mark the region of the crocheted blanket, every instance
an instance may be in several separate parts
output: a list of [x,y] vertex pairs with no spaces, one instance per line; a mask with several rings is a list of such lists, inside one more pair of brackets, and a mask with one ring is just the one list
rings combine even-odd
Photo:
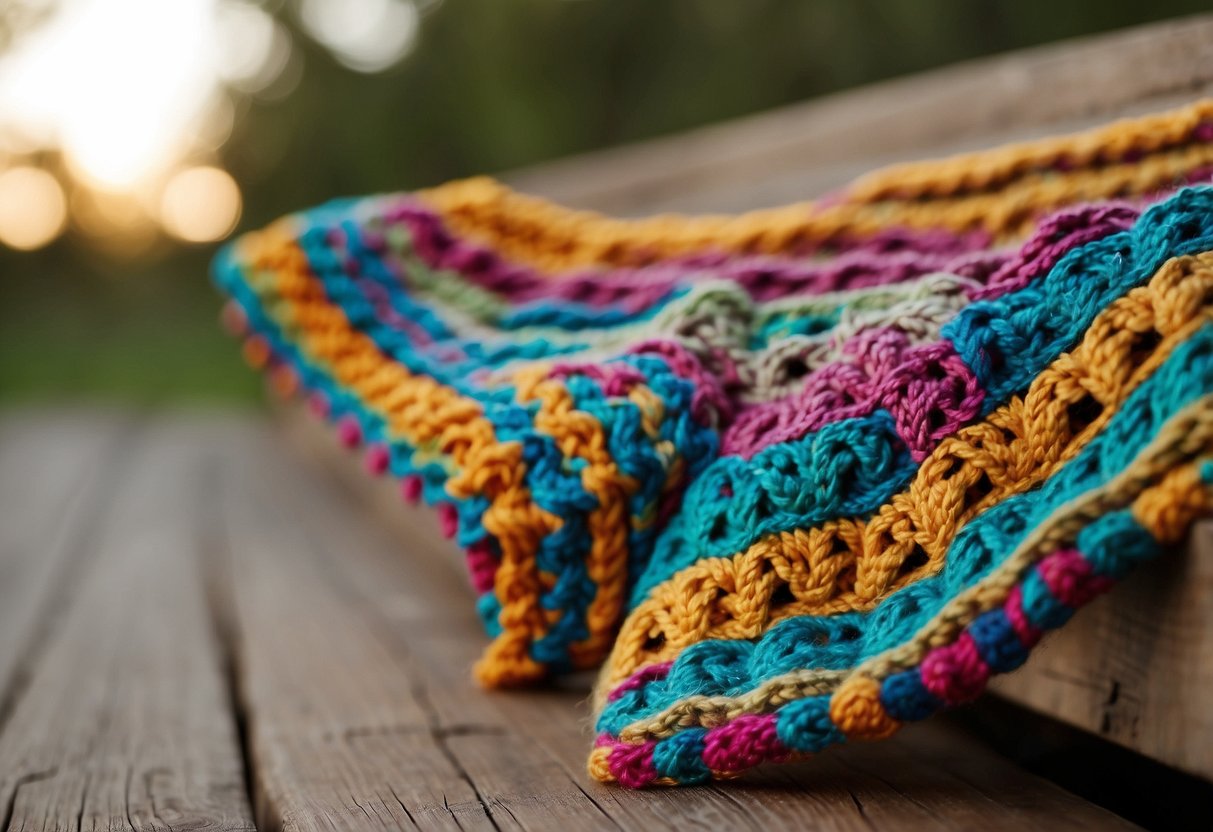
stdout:
[[604,662],[595,699],[600,735],[589,761],[593,776],[631,786],[696,782],[819,751],[843,739],[874,738],[979,694],[991,674],[1017,668],[1042,636],[1213,508],[1213,187],[1213,101],[1076,135],[876,171],[820,201],[738,215],[621,220],[562,208],[479,178],[412,194],[344,200],[294,215],[239,240],[217,258],[214,272],[246,357],[283,394],[305,396],[348,447],[363,447],[369,471],[398,478],[404,498],[436,506],[445,531],[461,545],[490,643],[474,672],[485,685],[515,685]]

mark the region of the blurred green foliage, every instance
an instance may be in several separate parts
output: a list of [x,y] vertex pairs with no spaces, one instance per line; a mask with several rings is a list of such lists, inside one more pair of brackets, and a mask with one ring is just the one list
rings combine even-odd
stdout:
[[[1179,0],[1081,2],[1013,0],[445,0],[424,17],[416,49],[395,68],[371,77],[346,70],[299,35],[305,68],[301,85],[281,102],[253,102],[240,116],[223,159],[245,190],[245,228],[335,196],[419,187],[478,172],[495,172],[557,156],[639,139],[737,116],[848,87],[982,55],[1208,9],[1207,2]],[[215,323],[219,304],[205,277],[210,250],[173,248],[135,262],[110,259],[69,240],[35,254],[0,253],[0,397],[97,396],[143,400],[254,399],[259,386]]]

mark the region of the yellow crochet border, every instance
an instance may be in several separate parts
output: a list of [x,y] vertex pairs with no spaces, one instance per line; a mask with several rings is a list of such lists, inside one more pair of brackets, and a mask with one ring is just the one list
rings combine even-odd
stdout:
[[985,230],[1002,240],[1022,235],[1039,214],[1078,202],[1144,193],[1169,185],[1189,170],[1213,163],[1213,143],[1187,143],[1198,124],[1213,119],[1213,101],[1205,100],[1170,112],[1119,121],[1092,130],[936,160],[894,165],[862,177],[829,201],[800,203],[736,215],[662,215],[639,219],[622,219],[564,207],[537,197],[517,193],[493,179],[482,177],[452,182],[417,194],[420,200],[439,214],[456,234],[484,243],[510,259],[549,273],[596,265],[629,266],[705,250],[739,253],[778,253],[808,244],[825,244],[843,235],[863,235],[891,227]]

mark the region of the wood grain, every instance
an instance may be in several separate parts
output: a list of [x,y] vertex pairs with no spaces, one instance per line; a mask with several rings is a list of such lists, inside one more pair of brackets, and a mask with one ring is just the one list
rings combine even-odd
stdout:
[[25,409],[6,411],[0,419],[0,501],[7,522],[0,523],[0,726],[18,691],[23,662],[40,646],[53,598],[71,578],[73,567],[106,502],[102,479],[117,465],[121,434],[130,422],[129,416],[96,410],[83,413],[55,412]]
[[1185,549],[1141,569],[1106,597],[1093,603],[1053,637],[1045,641],[1022,671],[997,680],[993,689],[1006,698],[1095,733],[1185,771],[1213,781],[1213,522],[1198,525]]
[[[463,824],[528,829],[667,828],[974,829],[1115,828],[1124,822],[1021,770],[940,720],[913,727],[889,742],[843,748],[801,765],[771,768],[728,786],[636,793],[591,783],[582,771],[588,748],[587,678],[569,680],[563,687],[520,693],[483,692],[470,683],[470,665],[486,640],[472,612],[472,599],[463,579],[441,561],[458,558],[451,544],[434,545],[382,522],[382,511],[413,517],[417,509],[387,507],[371,494],[377,487],[367,476],[347,477],[340,488],[301,469],[268,438],[249,437],[235,460],[244,469],[222,487],[232,520],[233,592],[237,602],[245,697],[259,772],[259,814],[265,828],[311,828],[318,812],[328,827],[361,828],[366,813],[406,822],[423,816],[437,824],[448,811]],[[331,443],[334,438],[317,425],[311,429],[295,424],[296,441]],[[418,766],[440,776],[398,783]],[[380,762],[370,772],[364,765],[369,752]],[[317,794],[329,801],[321,809],[312,800]],[[327,727],[316,736],[315,721]]]
[[[4,807],[3,828],[13,830],[86,830],[252,829],[240,750],[221,659],[198,565],[204,539],[194,495],[203,469],[199,447],[184,448],[176,441],[184,427],[170,424],[133,430],[99,476],[86,483],[77,507],[49,528],[34,523],[21,546],[5,550],[5,560],[36,559],[64,544],[73,550],[70,573],[42,609],[38,637],[9,681],[9,705],[0,733],[0,806]],[[5,451],[4,478],[52,476],[35,472],[37,465],[55,461],[67,476],[84,474],[74,466],[79,457],[49,454],[26,468],[15,463],[30,448],[60,448],[105,445],[111,434],[104,419],[98,419],[92,443],[76,434],[90,431],[87,421],[77,417],[43,419],[11,440],[19,446]],[[17,526],[63,510],[62,490],[49,488],[30,493],[21,513],[5,515],[5,526]],[[29,586],[6,585],[6,593],[36,595],[43,576],[33,569]]]

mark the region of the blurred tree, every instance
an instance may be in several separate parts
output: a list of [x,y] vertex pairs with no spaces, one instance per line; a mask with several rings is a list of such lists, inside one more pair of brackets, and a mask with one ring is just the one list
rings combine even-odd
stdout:
[[[414,49],[397,66],[374,75],[350,71],[304,33],[290,5],[274,7],[293,32],[303,78],[295,90],[280,100],[254,101],[241,112],[222,156],[245,192],[244,228],[339,195],[413,188],[479,172],[495,172],[544,159],[688,128],[868,82],[1009,49],[1206,10],[1205,0],[1104,0],[1100,4],[1059,0],[492,0],[448,0],[427,4]],[[207,250],[172,248],[136,262],[111,261],[68,241],[34,254],[0,253],[0,396],[77,392],[141,397],[251,396],[255,386],[213,324],[217,304],[204,280]],[[11,23],[6,4],[0,34]]]

